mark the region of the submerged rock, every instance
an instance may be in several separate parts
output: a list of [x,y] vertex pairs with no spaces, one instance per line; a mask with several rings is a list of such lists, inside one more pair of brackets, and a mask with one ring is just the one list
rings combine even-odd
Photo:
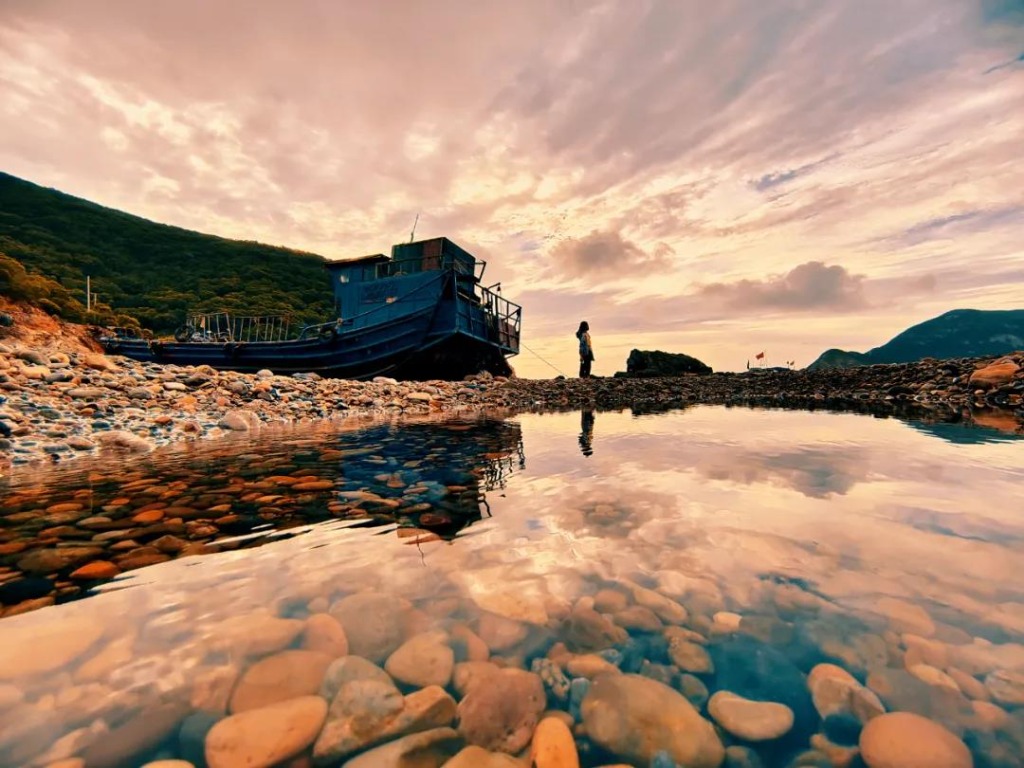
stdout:
[[921,716],[906,712],[896,712],[874,718],[863,730],[860,737],[861,756],[868,768],[949,768],[973,768],[973,761],[967,746],[952,733],[940,725]]
[[630,762],[647,765],[662,750],[667,751],[672,760],[689,768],[718,768],[724,760],[724,748],[714,728],[681,694],[658,682],[638,675],[605,675],[594,682],[582,703],[581,714],[588,736],[598,745]]

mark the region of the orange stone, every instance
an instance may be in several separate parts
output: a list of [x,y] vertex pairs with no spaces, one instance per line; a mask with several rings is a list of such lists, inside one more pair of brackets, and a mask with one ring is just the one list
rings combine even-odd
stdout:
[[45,510],[47,514],[54,514],[74,512],[79,511],[83,509],[83,504],[74,502],[64,502],[55,504],[48,507]]
[[138,513],[132,518],[134,522],[146,524],[151,523],[155,523],[164,518],[164,511],[160,509],[152,509]]
[[70,574],[70,579],[83,580],[91,580],[112,578],[121,572],[117,565],[108,561],[93,561],[77,569]]

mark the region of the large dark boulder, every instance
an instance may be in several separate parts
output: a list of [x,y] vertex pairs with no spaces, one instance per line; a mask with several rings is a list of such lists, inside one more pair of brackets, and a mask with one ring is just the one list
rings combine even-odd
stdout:
[[644,351],[633,349],[627,360],[627,370],[625,376],[641,378],[678,376],[685,374],[712,374],[712,369],[696,358],[680,353],[669,353],[661,351]]

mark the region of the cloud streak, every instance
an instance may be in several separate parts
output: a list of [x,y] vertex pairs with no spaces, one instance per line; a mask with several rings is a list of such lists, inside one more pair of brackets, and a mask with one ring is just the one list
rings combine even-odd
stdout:
[[[841,0],[815,7],[791,0],[759,4],[730,0],[707,7],[668,1],[482,4],[465,0],[409,0],[396,15],[371,4],[251,1],[243,25],[230,5],[189,0],[169,4],[110,0],[99,7],[70,0],[11,0],[0,5],[0,169],[156,220],[233,237],[279,243],[339,258],[380,251],[406,237],[415,213],[422,212],[418,234],[451,236],[485,258],[510,297],[525,296],[527,344],[558,350],[560,367],[570,368],[575,351],[560,335],[567,311],[586,311],[594,329],[623,335],[608,344],[670,348],[695,354],[719,369],[742,367],[748,351],[734,342],[795,345],[785,356],[807,362],[826,347],[873,347],[903,328],[968,301],[982,308],[1019,307],[1024,281],[1004,282],[1018,256],[1024,138],[1024,80],[1015,66],[982,73],[1024,51],[1024,10],[1018,0]],[[623,366],[607,353],[599,358],[598,372]],[[543,365],[523,360],[523,373],[547,374]]]

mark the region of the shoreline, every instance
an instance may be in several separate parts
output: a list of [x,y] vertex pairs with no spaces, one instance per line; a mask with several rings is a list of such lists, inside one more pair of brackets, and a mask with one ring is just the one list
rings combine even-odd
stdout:
[[226,434],[256,430],[267,424],[300,424],[310,421],[488,410],[532,411],[589,408],[652,412],[693,405],[713,405],[830,410],[972,422],[1009,433],[1024,434],[1024,352],[996,358],[972,358],[814,371],[755,371],[660,378],[522,379],[478,375],[463,381],[400,382],[382,376],[368,382],[321,378],[315,374],[276,375],[268,371],[252,374],[218,371],[208,367],[160,366],[94,352],[79,340],[56,337],[47,349],[8,339],[0,342],[0,420],[12,433],[0,439],[0,476],[22,466],[60,465],[110,449],[137,455],[174,442],[216,438]]

